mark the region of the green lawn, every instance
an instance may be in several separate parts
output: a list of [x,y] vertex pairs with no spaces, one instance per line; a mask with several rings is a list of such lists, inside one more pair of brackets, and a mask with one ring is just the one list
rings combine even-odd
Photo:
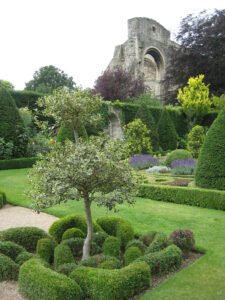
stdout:
[[[169,234],[174,230],[179,228],[183,229],[188,228],[194,232],[197,246],[201,248],[205,249],[206,253],[203,257],[190,266],[175,275],[158,287],[142,296],[141,300],[157,300],[161,299],[192,300],[208,300],[225,299],[225,215],[223,211],[174,204],[154,201],[147,199],[137,198],[135,206],[129,207],[125,205],[120,206],[119,216],[128,220],[132,223],[137,233],[143,233],[152,230],[163,231]],[[9,201],[13,204],[29,207],[31,203],[30,199],[23,195],[24,188],[29,188],[26,176],[28,169],[14,170],[0,171],[0,189],[6,192]],[[84,212],[82,201],[78,202],[74,201],[70,201],[45,210],[45,211],[59,217],[74,213],[83,214]],[[93,203],[92,210],[93,218],[107,214],[111,215],[114,213],[109,213],[103,208],[99,208]]]

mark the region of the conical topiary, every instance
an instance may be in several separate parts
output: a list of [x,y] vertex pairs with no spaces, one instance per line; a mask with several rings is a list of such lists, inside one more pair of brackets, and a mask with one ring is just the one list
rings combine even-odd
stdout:
[[205,188],[215,188],[221,190],[225,190],[225,107],[215,120],[211,126],[205,138],[199,157],[195,174],[195,182],[197,186]]
[[145,104],[141,104],[141,105],[137,111],[135,119],[141,119],[141,121],[148,127],[146,128],[150,130],[150,138],[153,152],[159,150],[159,139],[158,134],[157,127],[155,123],[154,119],[147,105]]
[[28,139],[25,127],[23,122],[19,114],[19,112],[13,99],[7,90],[3,88],[0,88],[0,137],[3,138],[6,143],[10,142],[13,143],[13,157],[23,157],[26,155]]
[[159,142],[160,147],[165,151],[169,150],[173,150],[177,148],[177,133],[174,125],[167,110],[165,109],[163,109],[159,121],[157,125],[158,128]]

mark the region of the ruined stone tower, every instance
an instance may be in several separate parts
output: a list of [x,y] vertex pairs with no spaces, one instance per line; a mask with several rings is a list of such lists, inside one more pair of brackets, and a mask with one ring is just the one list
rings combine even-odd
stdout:
[[133,18],[128,20],[128,40],[123,44],[115,47],[114,56],[107,68],[112,69],[116,66],[121,66],[124,70],[133,72],[136,78],[139,76],[144,76],[146,86],[163,101],[165,93],[165,85],[163,82],[166,68],[169,62],[169,46],[176,44],[170,40],[170,32],[157,22],[155,20],[146,18]]

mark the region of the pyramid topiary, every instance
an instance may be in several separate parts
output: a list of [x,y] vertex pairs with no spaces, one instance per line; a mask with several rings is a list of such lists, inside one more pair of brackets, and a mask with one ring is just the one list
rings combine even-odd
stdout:
[[13,157],[24,157],[26,154],[28,139],[25,127],[23,122],[19,114],[19,112],[13,99],[7,90],[3,88],[0,88],[0,137],[3,138],[6,143],[10,142],[13,143]]
[[195,175],[195,182],[197,186],[205,188],[215,188],[221,190],[225,190],[225,107],[215,120],[211,126],[206,136],[200,153],[196,170]]
[[163,109],[163,110],[158,123],[157,126],[158,127],[159,143],[160,146],[164,151],[169,150],[173,150],[177,148],[177,133],[173,123],[171,119],[167,110],[165,109]]
[[135,118],[138,119],[138,118],[148,127],[146,128],[150,130],[150,137],[152,148],[153,151],[157,151],[159,148],[159,139],[158,134],[157,127],[155,123],[154,119],[147,105],[145,104],[141,104],[141,105],[137,111]]

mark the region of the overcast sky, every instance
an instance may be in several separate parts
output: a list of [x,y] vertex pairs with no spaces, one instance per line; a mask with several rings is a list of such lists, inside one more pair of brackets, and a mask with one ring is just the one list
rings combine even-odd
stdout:
[[113,56],[115,46],[124,43],[127,39],[127,20],[134,17],[145,17],[154,19],[163,25],[166,29],[170,30],[173,38],[183,17],[192,12],[197,13],[204,9],[224,9],[224,0],[190,0],[186,1],[178,0],[75,0],[0,0],[0,22],[1,34],[0,57],[0,79],[10,81],[18,91],[24,89],[25,83],[32,79],[34,72],[43,66],[52,65],[60,69],[73,78],[77,85],[85,87],[92,87],[98,76],[105,70]]

